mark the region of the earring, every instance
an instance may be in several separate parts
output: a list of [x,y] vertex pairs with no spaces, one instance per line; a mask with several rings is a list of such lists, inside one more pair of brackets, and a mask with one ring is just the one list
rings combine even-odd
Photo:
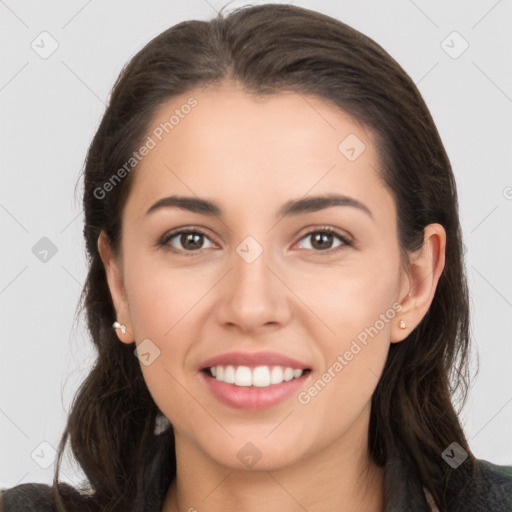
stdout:
[[399,322],[399,326],[401,329],[405,329],[406,328],[406,324],[403,319]]
[[158,435],[168,429],[171,425],[170,421],[162,414],[160,413],[156,416],[155,420],[154,431],[154,435]]
[[114,329],[118,329],[120,328],[123,334],[126,333],[126,326],[122,324],[121,324],[117,321],[115,321],[112,326]]

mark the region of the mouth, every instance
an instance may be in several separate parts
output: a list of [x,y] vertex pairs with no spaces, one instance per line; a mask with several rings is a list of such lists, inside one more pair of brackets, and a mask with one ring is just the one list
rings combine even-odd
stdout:
[[217,365],[202,369],[198,374],[209,393],[221,403],[231,408],[255,411],[259,411],[269,409],[294,397],[306,386],[311,374],[311,368],[302,369],[290,367],[260,365],[256,367],[228,365]]

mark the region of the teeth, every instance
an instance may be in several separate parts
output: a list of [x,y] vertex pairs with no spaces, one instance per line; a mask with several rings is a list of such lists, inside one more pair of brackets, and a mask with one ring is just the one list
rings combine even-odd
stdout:
[[270,380],[271,384],[278,384],[282,382],[283,382],[283,371],[282,367],[277,366],[272,369],[270,376]]
[[252,386],[261,388],[298,378],[303,374],[303,370],[289,367],[275,366],[271,368],[268,366],[259,366],[252,368],[245,366],[235,366],[229,365],[225,367],[221,365],[209,368],[210,373],[216,380],[231,384],[235,384],[237,386],[248,387]]
[[293,369],[289,367],[287,367],[284,372],[283,375],[283,377],[284,381],[288,381],[292,379],[293,379]]
[[250,368],[245,366],[238,366],[235,372],[235,385],[240,386],[252,386],[252,374]]
[[268,366],[261,366],[254,368],[252,375],[252,382],[254,386],[259,387],[268,387],[270,384],[270,372]]
[[234,384],[235,382],[235,368],[232,366],[227,366],[224,373],[224,377],[223,382]]

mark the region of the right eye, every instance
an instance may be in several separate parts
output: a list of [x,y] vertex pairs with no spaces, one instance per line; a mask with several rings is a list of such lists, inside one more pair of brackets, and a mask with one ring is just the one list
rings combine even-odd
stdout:
[[[195,228],[193,229],[187,229],[182,228],[171,232],[163,236],[159,243],[159,245],[172,251],[178,253],[189,253],[187,256],[198,252],[202,247],[205,239],[211,240],[204,232]],[[181,244],[181,247],[178,247],[174,244]]]

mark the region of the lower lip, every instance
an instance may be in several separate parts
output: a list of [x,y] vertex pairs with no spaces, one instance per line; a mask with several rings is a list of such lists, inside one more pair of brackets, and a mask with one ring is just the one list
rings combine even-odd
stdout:
[[284,401],[294,394],[297,394],[309,376],[310,372],[305,373],[298,378],[261,388],[257,387],[239,386],[219,381],[209,375],[205,371],[200,371],[200,376],[213,395],[223,403],[234,408],[252,410],[263,410],[274,406]]

